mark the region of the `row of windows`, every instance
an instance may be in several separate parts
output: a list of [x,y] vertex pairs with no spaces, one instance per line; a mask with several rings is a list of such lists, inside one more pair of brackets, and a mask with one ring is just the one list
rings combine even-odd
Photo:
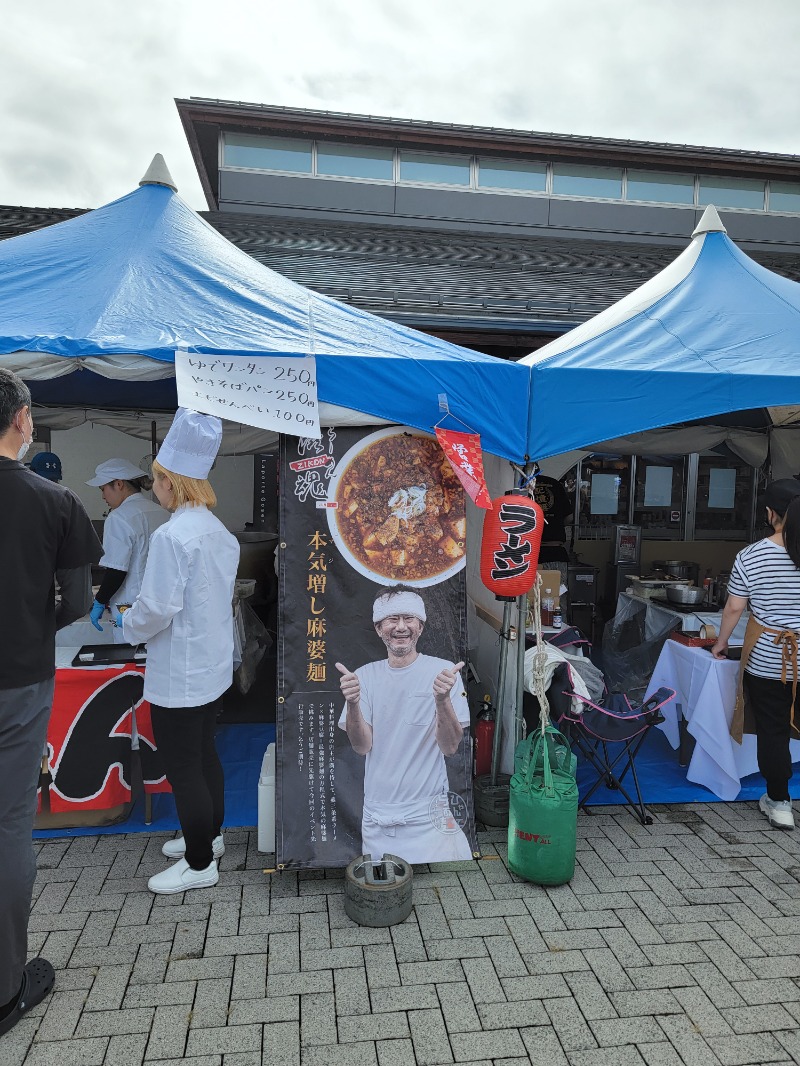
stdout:
[[719,207],[761,211],[800,213],[800,184],[743,178],[730,178],[594,166],[524,162],[479,156],[462,156],[263,136],[226,133],[222,142],[222,166],[329,177],[337,177],[527,193],[535,193],[704,207],[711,203]]

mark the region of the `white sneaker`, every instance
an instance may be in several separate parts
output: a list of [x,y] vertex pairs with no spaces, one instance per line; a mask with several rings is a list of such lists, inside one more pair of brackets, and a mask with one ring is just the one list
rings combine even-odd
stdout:
[[759,809],[768,819],[771,827],[787,830],[795,829],[795,822],[791,801],[773,801],[766,793],[759,799]]
[[159,894],[173,894],[186,891],[191,889],[212,887],[218,883],[219,876],[215,859],[210,863],[208,867],[203,870],[195,870],[190,867],[185,859],[181,859],[166,870],[151,877],[148,882],[148,888],[153,892]]
[[[162,846],[162,853],[167,857],[176,859],[184,857],[186,848],[184,837],[182,835],[167,842]],[[218,859],[224,854],[225,850],[224,839],[222,833],[212,841],[213,858]]]

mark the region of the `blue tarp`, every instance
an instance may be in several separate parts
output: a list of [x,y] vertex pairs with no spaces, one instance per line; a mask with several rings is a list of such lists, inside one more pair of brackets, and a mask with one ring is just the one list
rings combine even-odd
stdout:
[[[800,404],[800,285],[757,265],[728,239],[713,207],[708,209],[692,243],[664,272],[587,323],[515,364],[467,350],[312,292],[264,266],[222,237],[164,184],[147,184],[109,205],[60,224],[0,243],[0,349],[31,383],[34,399],[48,404],[171,410],[177,403],[169,367],[179,342],[203,354],[242,353],[316,356],[320,401],[429,431],[440,418],[439,396],[445,393],[451,413],[481,434],[484,450],[512,460],[539,459],[635,432],[749,408]],[[80,360],[81,372],[59,377],[61,359]],[[111,357],[133,356],[121,367]]]
[[719,229],[702,232],[696,239],[702,246],[688,249],[658,277],[575,331],[575,342],[570,344],[570,333],[520,361],[531,368],[532,377],[528,451],[537,460],[627,434],[739,410],[800,403],[800,285],[770,271],[753,261],[728,238],[711,208]]
[[175,407],[174,379],[141,382],[119,367],[100,372],[91,358],[132,355],[170,364],[179,341],[194,351],[213,354],[238,352],[316,357],[319,400],[428,431],[440,420],[439,394],[445,394],[451,413],[481,434],[484,450],[516,460],[524,456],[530,374],[525,367],[453,345],[310,291],[262,265],[221,236],[164,184],[147,184],[109,205],[59,224],[0,243],[0,355],[26,352],[32,366],[40,355],[90,360],[88,368],[61,378],[46,370],[27,375],[37,401],[98,407]]

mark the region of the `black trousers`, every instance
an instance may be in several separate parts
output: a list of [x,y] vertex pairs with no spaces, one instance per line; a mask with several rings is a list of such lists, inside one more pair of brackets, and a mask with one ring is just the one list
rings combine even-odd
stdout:
[[221,831],[224,818],[224,775],[215,744],[216,721],[222,702],[221,697],[209,704],[190,708],[176,708],[151,705],[152,726],[157,748],[162,757],[165,773],[174,795],[179,820],[186,844],[186,860],[190,867],[199,870],[207,868],[213,859],[212,841]]
[[54,689],[54,678],[23,687],[0,690],[0,856],[0,1006],[7,1004],[21,989],[28,948],[28,926],[36,869],[36,860],[31,837],[37,805],[37,789]]
[[[770,679],[756,676],[744,671],[744,682],[748,699],[753,711],[756,726],[757,758],[760,773],[765,778],[769,798],[776,801],[789,800],[788,782],[793,774],[789,748],[792,705],[792,684],[778,679]],[[800,725],[800,707],[796,717]]]

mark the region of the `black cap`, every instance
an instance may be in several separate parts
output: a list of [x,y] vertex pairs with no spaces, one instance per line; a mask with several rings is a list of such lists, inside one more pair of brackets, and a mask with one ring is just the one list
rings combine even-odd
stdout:
[[778,479],[768,484],[763,494],[759,495],[759,504],[770,508],[779,515],[784,516],[792,500],[800,496],[800,480],[794,478]]

